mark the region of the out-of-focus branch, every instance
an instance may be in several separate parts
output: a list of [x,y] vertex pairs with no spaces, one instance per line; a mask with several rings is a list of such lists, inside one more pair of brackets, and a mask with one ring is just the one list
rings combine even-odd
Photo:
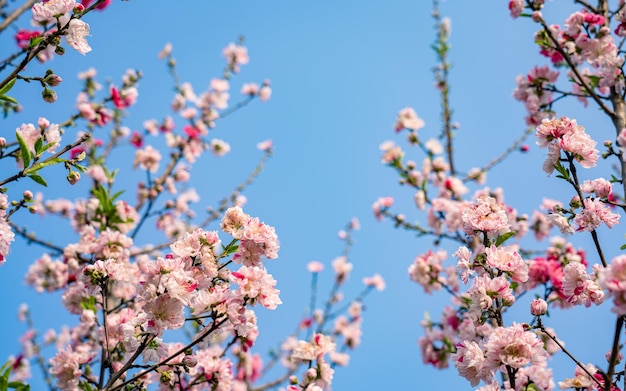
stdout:
[[13,11],[5,20],[0,23],[0,33],[3,31],[12,23],[23,13],[32,7],[38,0],[27,0],[24,4]]

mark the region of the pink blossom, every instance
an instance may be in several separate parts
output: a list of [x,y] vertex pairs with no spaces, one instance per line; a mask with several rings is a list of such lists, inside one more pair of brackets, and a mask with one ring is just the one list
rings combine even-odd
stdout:
[[242,95],[246,95],[253,96],[257,95],[259,91],[259,87],[258,84],[254,83],[246,83],[242,85],[241,92]]
[[161,159],[161,155],[159,151],[148,144],[145,149],[138,149],[135,154],[135,160],[134,158],[133,168],[139,167],[144,170],[154,173],[158,170],[159,163]]
[[469,235],[474,235],[479,231],[484,232],[491,236],[493,236],[510,231],[510,226],[506,212],[505,206],[501,203],[497,202],[495,198],[487,196],[480,196],[475,203],[463,209],[462,215],[464,231]]
[[595,381],[587,374],[587,372],[593,375],[599,370],[592,364],[586,364],[585,367],[586,371],[575,365],[574,378],[569,378],[557,383],[561,389],[573,388],[578,389],[587,389],[587,390],[595,388],[597,385]]
[[595,193],[596,196],[602,198],[608,198],[612,191],[612,184],[607,180],[603,178],[596,178],[598,179],[584,181],[581,187],[581,191],[588,193]]
[[462,246],[452,255],[458,258],[457,267],[456,266],[457,272],[460,276],[464,284],[467,284],[469,280],[469,276],[472,272],[470,267],[471,253],[467,247]]
[[413,263],[409,266],[408,271],[410,278],[424,288],[425,292],[429,294],[433,292],[441,289],[446,282],[442,275],[443,269],[443,262],[447,257],[447,252],[443,250],[440,250],[436,252],[430,250],[416,257]]
[[349,274],[353,268],[353,264],[348,262],[346,256],[341,256],[336,258],[332,261],[332,265],[335,272],[337,281],[342,282],[348,278]]
[[537,144],[541,147],[549,147],[549,153],[548,158],[544,164],[544,170],[550,174],[557,163],[560,156],[560,151],[569,152],[583,167],[588,168],[595,166],[598,159],[598,151],[595,147],[597,143],[585,132],[584,127],[578,125],[575,119],[570,119],[566,117],[562,117],[559,119],[544,119],[536,129]]
[[424,127],[425,125],[424,121],[418,117],[413,108],[408,107],[401,110],[398,114],[395,126],[394,127],[397,133],[404,129],[408,129],[414,131],[416,131]]
[[525,118],[528,125],[537,125],[551,114],[545,109],[552,101],[552,93],[544,87],[556,83],[559,73],[552,70],[547,66],[540,67],[536,66],[526,75],[519,75],[516,79],[517,86],[512,95],[516,100],[524,102],[529,115]]
[[588,198],[583,201],[584,207],[582,211],[575,216],[574,221],[578,226],[577,231],[585,230],[586,231],[592,231],[599,227],[603,222],[610,228],[617,224],[620,218],[620,215],[610,211],[610,208],[598,199],[590,199]]
[[472,387],[475,387],[482,380],[486,382],[490,381],[493,377],[493,370],[487,368],[486,363],[485,353],[475,341],[464,341],[456,345],[456,352],[451,355],[451,358],[460,375],[470,381]]
[[307,264],[307,270],[312,273],[317,273],[321,272],[324,268],[323,264],[317,261],[312,261]]
[[573,227],[571,227],[569,220],[565,217],[559,213],[551,213],[547,215],[547,220],[551,223],[559,227],[561,233],[566,234],[573,234],[575,231]]
[[212,139],[210,142],[210,148],[213,153],[217,156],[221,157],[227,154],[230,150],[230,145],[224,141],[219,139]]
[[246,48],[238,44],[230,43],[223,51],[223,55],[227,60],[229,65],[234,73],[239,73],[239,65],[243,65],[248,64],[249,60],[248,52]]
[[33,20],[44,23],[50,23],[54,21],[55,17],[59,17],[71,12],[74,8],[76,4],[74,0],[50,0],[37,3],[32,6]]
[[65,350],[59,351],[56,356],[50,359],[50,373],[56,378],[57,386],[64,391],[71,391],[78,390],[79,381],[83,372],[80,368],[82,364],[88,363],[96,355],[96,351],[74,351],[71,346],[67,346]]
[[147,315],[147,331],[160,335],[167,329],[177,329],[183,326],[184,322],[184,305],[180,300],[173,298],[166,294],[163,294],[147,302],[143,308]]
[[507,306],[511,306],[516,300],[510,285],[510,283],[506,277],[500,276],[493,278],[486,274],[475,278],[472,285],[468,290],[466,294],[469,302],[469,315],[475,320],[480,320],[483,316],[483,312],[489,309],[492,305],[494,299],[498,299],[502,301],[502,305]]
[[87,42],[86,37],[89,36],[90,29],[89,25],[81,20],[77,19],[72,19],[69,23],[69,27],[67,31],[66,40],[69,45],[80,53],[84,55],[92,50],[92,49]]
[[268,101],[270,98],[272,94],[272,90],[270,86],[270,81],[266,79],[263,84],[259,91],[259,99],[263,102]]
[[384,290],[385,288],[385,282],[383,278],[378,274],[373,275],[375,276],[369,277],[364,277],[363,279],[363,283],[367,286],[371,286],[375,288],[379,292]]
[[621,315],[626,314],[626,255],[618,255],[612,259],[608,267],[598,273],[598,284],[604,289],[608,290],[609,295],[613,297],[613,311]]
[[402,159],[404,153],[401,148],[391,141],[386,141],[379,146],[379,148],[383,153],[381,158],[381,162],[387,164],[394,164]]
[[[510,0],[508,4],[508,9],[509,7],[511,17],[514,18],[518,18],[521,14],[523,10],[524,6],[524,1],[522,0]],[[475,384],[472,385],[475,386]]]
[[136,87],[128,86],[124,87],[120,90],[113,86],[111,86],[110,90],[111,98],[116,108],[121,109],[128,108],[136,102],[138,95],[138,91]]
[[531,314],[535,316],[538,316],[545,315],[547,311],[548,307],[546,301],[540,298],[538,299],[534,299],[531,303],[530,310],[531,308]]
[[553,378],[552,369],[546,367],[545,363],[537,365],[532,365],[527,367],[521,368],[517,371],[515,381],[517,390],[527,390],[534,386],[539,391],[552,391],[555,385]]
[[31,39],[36,38],[41,36],[41,32],[35,31],[31,31],[23,29],[19,29],[15,35],[16,36],[14,36],[18,46],[19,47],[23,49],[27,48],[29,46]]
[[528,279],[528,266],[526,263],[517,252],[514,247],[510,246],[497,247],[493,245],[485,249],[487,260],[487,264],[492,267],[504,272],[510,275],[512,280],[518,282],[526,282]]
[[272,150],[273,146],[273,141],[271,140],[264,140],[266,141],[259,142],[257,145],[257,149],[262,150],[260,151],[265,151],[267,152]]
[[382,219],[382,212],[392,206],[394,201],[392,197],[382,197],[378,199],[377,199],[375,203],[373,204],[372,208],[377,219],[380,220]]
[[[109,6],[111,2],[111,0],[104,0],[104,1],[96,6],[95,9],[100,10],[102,10]],[[94,0],[81,0],[81,4],[86,8],[90,6],[93,1]]]
[[29,268],[24,281],[29,285],[33,286],[40,293],[44,291],[52,292],[62,288],[67,284],[69,277],[68,270],[68,266],[64,263],[60,261],[53,261],[48,254],[43,254],[42,257],[35,261]]
[[253,305],[256,301],[266,308],[271,309],[275,309],[282,302],[279,297],[280,291],[275,288],[276,281],[271,275],[267,273],[265,269],[257,266],[242,266],[238,271],[230,273],[230,281],[238,285],[238,293],[250,300]]
[[442,332],[444,331],[431,327],[427,327],[423,336],[419,338],[418,343],[421,351],[422,359],[425,364],[430,364],[439,369],[447,368],[449,364],[448,361],[450,354],[449,349],[440,347],[450,338]]
[[485,345],[486,355],[486,367],[492,370],[498,369],[502,365],[507,365],[513,368],[521,368],[529,364],[534,365],[541,365],[547,360],[547,353],[543,347],[543,343],[534,333],[524,330],[521,324],[514,324],[507,328],[501,327],[495,328]]
[[[11,244],[14,240],[15,235],[12,230],[9,224],[2,216],[4,215],[4,210],[0,215],[0,266],[6,261],[6,258],[9,253]],[[7,197],[3,193],[0,197]]]

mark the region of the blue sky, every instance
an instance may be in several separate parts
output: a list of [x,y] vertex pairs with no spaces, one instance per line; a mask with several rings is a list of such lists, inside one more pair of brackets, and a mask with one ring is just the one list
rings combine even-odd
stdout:
[[[355,215],[361,222],[352,256],[355,267],[346,296],[359,292],[361,278],[378,272],[387,279],[387,291],[367,298],[362,344],[354,353],[349,367],[336,371],[334,390],[412,388],[471,389],[452,369],[442,373],[422,365],[416,340],[422,332],[419,324],[426,310],[435,318],[449,298],[444,294],[427,297],[408,277],[407,269],[415,256],[431,248],[431,241],[394,229],[389,222],[376,222],[370,208],[378,196],[394,195],[397,207],[413,220],[419,216],[414,209],[411,193],[399,187],[393,171],[380,163],[378,145],[387,139],[402,142],[392,131],[397,111],[411,105],[428,125],[421,131],[427,137],[439,134],[439,106],[431,71],[436,57],[430,48],[434,35],[430,1],[423,0],[294,2],[290,1],[168,2],[163,0],[114,2],[105,12],[88,15],[93,51],[85,56],[70,51],[46,65],[64,78],[57,105],[29,103],[21,114],[3,121],[6,135],[23,122],[34,122],[43,114],[53,122],[64,120],[75,102],[76,73],[95,66],[102,79],[117,82],[127,68],[140,69],[145,76],[139,87],[139,99],[125,123],[138,130],[144,120],[170,114],[171,84],[163,63],[155,56],[167,42],[172,42],[180,76],[201,91],[223,69],[222,48],[244,34],[251,60],[232,84],[270,79],[274,95],[268,103],[257,102],[219,123],[214,135],[230,143],[233,151],[223,159],[205,158],[191,172],[204,204],[215,204],[249,173],[260,156],[255,143],[268,138],[274,139],[275,153],[265,171],[246,193],[249,200],[245,210],[276,227],[281,243],[280,259],[268,262],[269,271],[276,277],[284,304],[275,311],[259,311],[261,334],[258,348],[272,346],[293,329],[308,302],[309,277],[305,265],[315,259],[328,265],[321,278],[331,279],[330,262],[342,249],[336,233]],[[465,169],[486,164],[524,131],[524,107],[511,97],[515,76],[528,71],[534,64],[546,64],[531,41],[534,28],[529,20],[511,20],[505,1],[479,7],[476,2],[449,0],[441,4],[441,13],[452,18],[451,92],[454,120],[462,124],[458,134],[458,161]],[[56,298],[36,294],[20,282],[29,264],[42,250],[17,243],[0,274],[5,314],[0,358],[18,352],[16,337],[24,331],[13,315],[22,301],[36,309],[35,320],[40,327],[51,318],[67,321]],[[540,171],[543,155],[530,139],[531,152],[515,155],[489,175],[489,187],[504,186],[506,202],[530,215],[545,195],[557,199],[567,187]],[[601,364],[613,322],[606,305],[598,312],[570,311],[560,314],[552,325],[573,350],[587,355],[581,361]],[[559,113],[575,117],[599,140],[614,137],[608,120],[572,101],[556,108]],[[36,217],[27,221],[45,237],[56,238],[69,232],[61,224],[52,230]],[[571,374],[574,368],[561,356],[555,359],[557,381]],[[39,93],[35,86],[24,85],[15,90],[16,97],[26,100]],[[616,255],[623,231],[618,225],[608,254]],[[131,186],[137,180],[127,163],[121,173]],[[0,48],[13,47],[9,35],[0,36]],[[52,189],[51,198],[67,194],[68,186]],[[523,304],[517,320],[528,321]],[[591,240],[583,236],[576,242],[587,247]],[[594,335],[607,336],[600,348]],[[415,151],[410,152],[417,162],[423,158]],[[28,70],[34,73],[42,67],[34,65]],[[559,15],[568,7],[559,5]],[[562,24],[563,17],[550,20]],[[580,330],[591,331],[581,338]]]

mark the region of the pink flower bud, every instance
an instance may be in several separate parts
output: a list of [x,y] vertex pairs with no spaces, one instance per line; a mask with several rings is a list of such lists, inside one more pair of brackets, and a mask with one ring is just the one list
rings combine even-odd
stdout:
[[539,11],[534,11],[532,14],[532,20],[535,22],[540,22],[542,19],[542,13]]
[[80,177],[80,173],[75,171],[70,171],[70,173],[66,176],[68,182],[72,185],[76,184],[79,181]]
[[57,95],[55,91],[51,89],[45,88],[44,89],[42,92],[42,97],[45,102],[52,103],[56,102],[57,98]]
[[316,273],[320,272],[324,269],[324,265],[321,263],[317,261],[312,261],[308,263],[307,267],[308,271],[312,273]]
[[33,193],[29,190],[25,190],[23,194],[23,198],[26,200],[31,200],[33,197]]
[[44,78],[44,83],[52,87],[58,86],[63,81],[61,77],[55,74],[50,74]]
[[186,355],[183,359],[182,364],[190,368],[195,367],[197,364],[197,359],[192,355]]
[[545,315],[547,311],[548,306],[545,300],[541,299],[536,299],[531,302],[531,314],[535,316],[538,316]]

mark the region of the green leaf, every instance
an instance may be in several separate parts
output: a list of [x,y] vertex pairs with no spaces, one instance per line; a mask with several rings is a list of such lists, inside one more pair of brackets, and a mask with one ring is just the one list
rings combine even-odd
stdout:
[[17,78],[13,78],[13,79],[9,81],[6,85],[1,88],[0,89],[0,95],[6,95],[12,88],[15,85]]
[[85,391],[92,391],[93,389],[89,383],[85,382],[80,382],[79,385],[80,390]]
[[43,38],[45,37],[32,37],[29,44],[29,47],[32,48],[36,46],[45,39]]
[[625,250],[626,248],[626,244],[625,244],[621,246],[620,249],[621,250]]
[[106,210],[107,206],[110,205],[110,200],[109,202],[108,194],[106,190],[102,185],[99,185],[93,189],[93,193],[95,197],[99,200],[100,205]]
[[95,296],[89,296],[87,297],[82,299],[81,303],[81,307],[86,310],[91,310],[95,312],[97,311],[96,304],[96,300]]
[[15,389],[17,391],[28,391],[30,390],[30,386],[21,382],[15,381],[8,383],[8,387],[11,388]]
[[239,246],[236,244],[236,240],[234,240],[226,246],[222,246],[223,248],[223,250],[221,256],[224,257],[232,254],[236,252],[237,251]]
[[2,371],[2,375],[0,375],[0,391],[5,391],[8,389],[9,379],[12,367],[9,362],[6,362],[0,369]]
[[54,143],[47,143],[41,147],[41,149],[37,154],[38,156],[52,147],[58,144]]
[[31,153],[28,148],[24,140],[19,133],[19,132],[16,131],[16,137],[20,147],[20,152],[23,162],[24,169],[29,167],[31,159]]
[[553,167],[562,175],[556,177],[559,177],[569,181],[570,179],[570,173],[568,169],[562,165],[560,161]]
[[0,100],[4,100],[12,103],[16,105],[18,104],[18,101],[15,99],[9,96],[4,95],[0,95]]
[[123,190],[116,192],[111,198],[112,201],[115,201],[120,195],[124,193],[124,190]]
[[35,154],[38,156],[42,153],[41,149],[43,145],[43,137],[39,137],[36,141],[34,146],[35,150]]
[[87,169],[87,167],[82,165],[77,164],[73,164],[73,165],[76,169],[82,173],[84,173]]
[[507,240],[515,235],[516,233],[515,231],[511,231],[498,236],[498,237],[495,244],[496,246],[497,247],[498,247]]
[[39,184],[47,187],[47,183],[44,178],[39,175],[34,173],[29,173],[31,174],[26,175],[30,178],[35,182]]
[[56,157],[58,158],[48,159],[42,162],[35,164],[31,167],[25,170],[24,173],[33,173],[45,167],[56,164],[66,162],[66,160],[62,158]]

